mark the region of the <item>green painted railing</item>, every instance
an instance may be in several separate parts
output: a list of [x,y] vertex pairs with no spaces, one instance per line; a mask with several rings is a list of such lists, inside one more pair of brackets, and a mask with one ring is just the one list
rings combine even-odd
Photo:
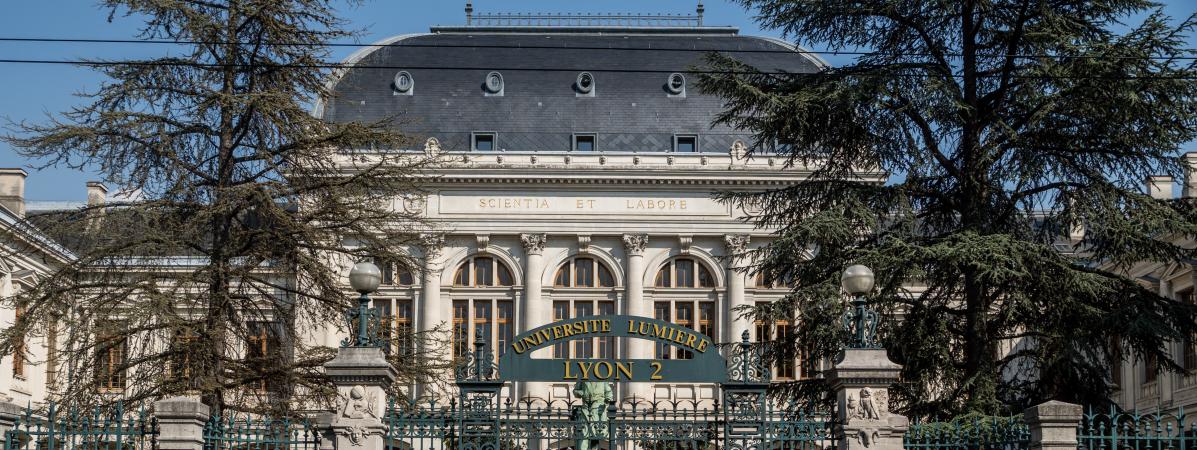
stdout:
[[132,413],[126,411],[122,405],[118,404],[109,409],[94,409],[88,413],[73,409],[64,410],[51,403],[46,409],[44,416],[27,407],[24,414],[16,419],[13,429],[4,435],[4,450],[152,450],[157,448],[157,422],[142,409]]
[[203,432],[203,450],[318,450],[320,442],[320,431],[306,420],[257,418],[249,415],[230,414],[224,417],[213,415],[206,423]]
[[1132,412],[1122,412],[1111,409],[1108,413],[1096,413],[1091,409],[1084,415],[1078,430],[1078,449],[1083,450],[1184,450],[1197,449],[1197,427],[1187,419],[1183,407],[1174,414],[1155,412],[1150,413]]
[[912,423],[904,436],[904,449],[909,450],[1020,450],[1030,448],[1030,436],[1029,429],[1019,416],[1013,417],[979,417],[948,422]]

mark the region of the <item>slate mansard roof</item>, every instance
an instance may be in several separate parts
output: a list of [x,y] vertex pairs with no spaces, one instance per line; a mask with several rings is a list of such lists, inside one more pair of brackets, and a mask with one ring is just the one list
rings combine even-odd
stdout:
[[[658,28],[441,27],[428,34],[398,36],[364,48],[345,62],[354,66],[334,76],[332,97],[318,107],[317,113],[330,122],[373,121],[395,116],[403,122],[398,129],[421,138],[436,137],[446,151],[470,150],[472,132],[496,133],[495,149],[510,151],[570,151],[574,134],[594,134],[596,150],[606,152],[659,152],[672,150],[674,135],[696,135],[701,152],[725,152],[737,138],[751,144],[751,135],[723,126],[712,127],[712,120],[723,107],[720,99],[699,93],[689,70],[703,66],[706,52],[722,51],[764,71],[815,72],[826,64],[784,42],[765,38],[740,36],[734,27]],[[675,71],[686,76],[685,95],[671,95],[666,82]],[[502,95],[488,94],[484,81],[492,71],[502,74]],[[580,93],[576,81],[582,72],[593,74],[593,96]],[[396,75],[402,71],[409,73],[414,83],[406,93],[396,88]]]

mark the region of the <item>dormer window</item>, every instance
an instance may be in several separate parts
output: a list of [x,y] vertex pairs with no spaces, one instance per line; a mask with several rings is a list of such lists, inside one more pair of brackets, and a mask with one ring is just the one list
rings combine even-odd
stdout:
[[680,73],[671,73],[668,78],[665,87],[670,97],[685,97],[686,85],[686,78]]
[[593,75],[588,72],[581,72],[578,76],[575,82],[575,87],[577,91],[577,96],[582,97],[593,97],[595,93],[594,89],[595,87],[595,80]]
[[676,135],[674,138],[674,151],[682,153],[693,153],[698,151],[697,136],[693,135]]
[[596,136],[593,134],[576,134],[573,138],[573,151],[591,152],[596,150]]
[[472,137],[472,149],[476,151],[494,151],[496,148],[496,133],[474,133]]

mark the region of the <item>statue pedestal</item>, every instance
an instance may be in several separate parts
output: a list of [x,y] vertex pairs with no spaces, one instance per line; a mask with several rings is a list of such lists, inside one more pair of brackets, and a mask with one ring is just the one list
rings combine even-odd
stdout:
[[344,450],[353,448],[382,449],[384,445],[385,426],[382,421],[386,403],[385,388],[391,385],[397,377],[397,371],[387,361],[381,347],[346,347],[339,349],[336,357],[324,365],[326,373],[336,386],[338,398],[331,424],[335,437],[335,448]]
[[908,426],[907,418],[889,411],[889,388],[897,380],[901,366],[889,360],[884,349],[845,349],[844,356],[828,373],[828,379],[837,396],[837,413],[843,437],[838,448],[842,450],[903,450],[903,436]]

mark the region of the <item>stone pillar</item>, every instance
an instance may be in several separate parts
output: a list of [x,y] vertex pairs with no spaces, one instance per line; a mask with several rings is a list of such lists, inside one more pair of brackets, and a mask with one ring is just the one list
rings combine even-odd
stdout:
[[[643,234],[623,235],[622,239],[625,247],[627,264],[626,271],[626,314],[644,317],[652,317],[653,312],[651,304],[643,299],[643,282],[645,275],[644,250],[648,241],[648,236]],[[653,359],[653,342],[643,339],[629,339],[627,341],[627,358],[636,359]],[[651,400],[651,386],[647,383],[631,383],[625,391],[625,396],[633,396],[645,399]]]
[[1056,401],[1050,401],[1025,409],[1023,415],[1030,432],[1030,450],[1074,450],[1078,448],[1077,429],[1082,418],[1082,407],[1078,405]]
[[0,446],[4,442],[4,438],[15,426],[16,422],[24,413],[24,408],[11,402],[13,400],[0,392]]
[[158,422],[159,428],[158,444],[161,450],[200,450],[203,446],[203,430],[210,416],[210,408],[197,399],[186,397],[172,397],[154,403],[154,415]]
[[338,400],[331,423],[335,439],[335,448],[339,450],[377,450],[384,449],[385,426],[382,421],[387,398],[384,389],[392,385],[398,373],[387,361],[381,347],[344,347],[339,349],[336,357],[324,365],[325,371],[337,389]]
[[828,379],[837,396],[837,414],[842,432],[838,450],[903,450],[903,437],[908,425],[907,418],[889,411],[889,388],[898,378],[900,366],[890,361],[884,349],[876,348],[846,348],[842,361],[836,362],[828,374]]
[[[527,331],[540,326],[548,324],[552,321],[552,308],[542,300],[542,275],[544,270],[543,253],[547,238],[545,234],[520,234],[520,240],[525,253],[524,282],[524,295],[521,307],[522,313],[522,331]],[[523,397],[534,396],[549,399],[549,386],[545,383],[527,382],[521,387],[522,391],[519,395]]]
[[[727,276],[728,309],[726,333],[723,337],[724,342],[733,342],[746,331],[751,332],[752,322],[751,318],[740,318],[741,313],[739,309],[750,305],[746,298],[745,287],[746,276],[742,269],[746,266],[743,254],[747,251],[751,236],[742,234],[730,234],[724,236],[728,263]],[[758,336],[757,341],[765,337]]]

